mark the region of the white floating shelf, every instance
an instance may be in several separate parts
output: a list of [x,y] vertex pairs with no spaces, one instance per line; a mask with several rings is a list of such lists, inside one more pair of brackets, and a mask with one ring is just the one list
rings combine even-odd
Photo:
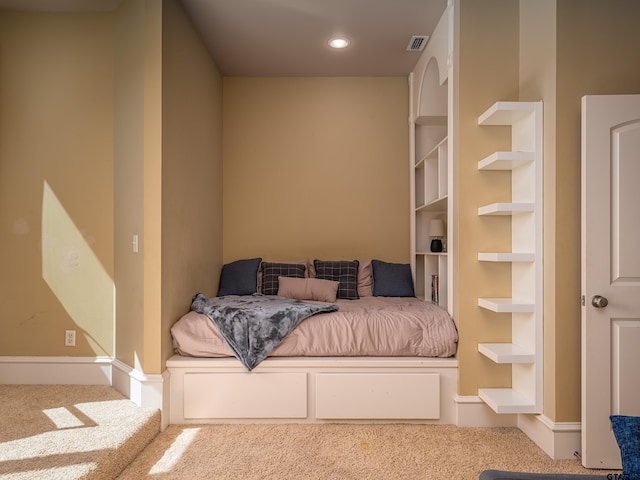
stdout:
[[535,310],[535,304],[529,303],[514,302],[512,298],[478,298],[478,305],[485,309],[499,313],[533,313]]
[[521,213],[534,212],[534,203],[494,203],[478,208],[478,215],[511,215]]
[[482,354],[496,363],[535,363],[535,352],[532,352],[518,345],[510,343],[480,343],[478,346],[478,351]]
[[527,115],[532,113],[535,109],[537,102],[511,102],[501,101],[495,103],[481,115],[478,117],[478,125],[511,125],[516,121]]
[[535,262],[535,253],[525,253],[501,252],[495,253],[483,252],[478,254],[478,260],[488,262]]
[[502,414],[523,414],[542,413],[537,411],[534,403],[531,399],[512,389],[508,388],[482,388],[478,390],[479,397],[491,408],[497,413]]
[[478,170],[512,170],[525,164],[534,161],[536,153],[527,151],[515,151],[517,152],[507,151],[505,152],[502,151],[496,152],[486,157],[478,163]]

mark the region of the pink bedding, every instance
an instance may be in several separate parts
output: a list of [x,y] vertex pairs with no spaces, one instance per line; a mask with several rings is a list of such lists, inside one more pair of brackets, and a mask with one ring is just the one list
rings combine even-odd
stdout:
[[[273,352],[270,356],[397,356],[450,357],[456,353],[458,337],[456,326],[446,310],[432,303],[411,297],[363,297],[358,300],[338,300],[334,303],[340,306],[337,312],[317,314],[305,320],[293,330]],[[173,343],[176,353],[187,356],[202,357],[216,357],[233,356],[232,352],[212,321],[206,316],[192,311],[180,318],[172,327]]]

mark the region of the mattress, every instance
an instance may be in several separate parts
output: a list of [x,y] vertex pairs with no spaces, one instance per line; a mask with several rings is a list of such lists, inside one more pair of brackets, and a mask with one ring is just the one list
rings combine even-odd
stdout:
[[[449,357],[456,354],[458,335],[454,321],[446,310],[433,303],[412,297],[363,297],[357,300],[336,300],[339,311],[318,314],[303,320],[269,356],[396,356]],[[205,315],[191,311],[180,318],[171,328],[174,350],[180,355],[198,357],[218,357],[233,356],[233,353],[213,322]]]

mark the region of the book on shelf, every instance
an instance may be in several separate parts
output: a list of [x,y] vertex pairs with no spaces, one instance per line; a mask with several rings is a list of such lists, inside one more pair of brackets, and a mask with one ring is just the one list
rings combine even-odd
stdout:
[[437,274],[433,274],[431,280],[431,299],[433,303],[439,304],[439,275]]

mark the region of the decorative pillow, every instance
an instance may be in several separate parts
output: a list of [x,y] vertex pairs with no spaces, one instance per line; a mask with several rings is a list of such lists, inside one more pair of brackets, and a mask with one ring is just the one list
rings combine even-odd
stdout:
[[310,277],[309,273],[308,264],[306,259],[300,260],[291,261],[287,260],[274,260],[272,259],[262,263],[258,271],[257,278],[258,287],[257,290],[258,292],[262,292],[262,265],[265,263],[291,264],[297,264],[305,266],[305,277]]
[[622,478],[632,480],[640,479],[640,416],[611,415],[610,418],[613,432],[621,454],[622,464]]
[[325,280],[338,281],[339,283],[337,294],[337,299],[359,299],[357,286],[358,270],[359,263],[358,260],[348,261],[323,261],[315,259],[314,264],[316,274],[316,278]]
[[409,264],[401,264],[384,262],[379,260],[372,260],[373,284],[373,296],[402,297],[413,297],[415,296],[411,271]]
[[279,277],[279,286],[278,295],[289,298],[301,300],[312,300],[326,302],[335,302],[338,288],[340,282],[313,278],[301,278]]
[[250,295],[257,292],[257,272],[262,260],[261,258],[254,258],[252,259],[245,259],[239,260],[223,265],[221,272],[219,285],[218,296],[233,295]]
[[263,262],[262,267],[262,293],[266,295],[277,295],[279,287],[279,277],[287,277],[304,278],[306,267],[304,264],[285,263],[279,263]]
[[367,297],[373,295],[372,290],[373,278],[372,273],[371,260],[359,260],[358,279],[358,293],[359,297]]
[[[373,295],[372,290],[373,276],[372,278],[371,259],[366,260],[358,260],[359,264],[357,278],[357,288],[359,298],[365,297],[369,297]],[[308,264],[307,270],[309,278],[315,278],[316,276],[314,263],[311,259]]]

